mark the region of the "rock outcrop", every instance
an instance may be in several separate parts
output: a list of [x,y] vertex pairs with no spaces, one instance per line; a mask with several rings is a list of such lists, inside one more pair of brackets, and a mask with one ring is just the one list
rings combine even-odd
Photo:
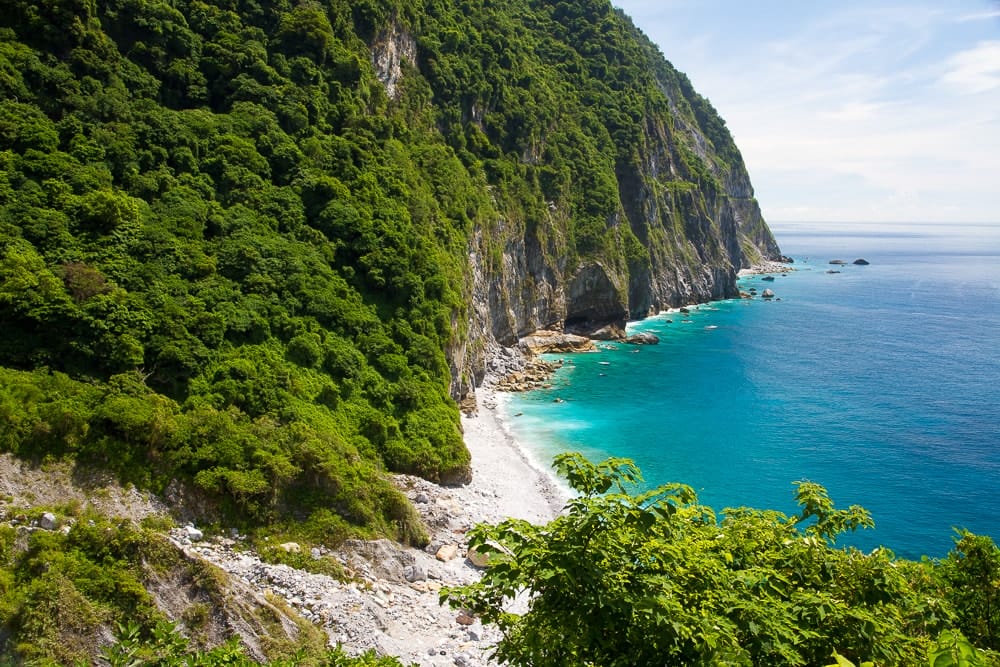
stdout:
[[[672,68],[646,38],[636,31],[665,106],[648,110],[633,160],[621,160],[613,167],[619,203],[606,220],[606,243],[586,253],[574,246],[572,205],[563,199],[549,200],[530,222],[497,199],[497,218],[475,226],[469,246],[469,302],[468,341],[459,341],[451,351],[454,397],[468,399],[484,376],[490,350],[509,345],[538,330],[562,331],[603,340],[624,339],[624,324],[682,304],[738,297],[737,271],[785,259],[761,215],[744,163],[727,130],[710,105],[693,90],[686,77]],[[533,165],[544,152],[544,136],[536,153],[524,156]]]
[[641,332],[628,336],[625,340],[626,344],[639,345],[654,345],[660,342],[658,337],[653,334],[646,332]]

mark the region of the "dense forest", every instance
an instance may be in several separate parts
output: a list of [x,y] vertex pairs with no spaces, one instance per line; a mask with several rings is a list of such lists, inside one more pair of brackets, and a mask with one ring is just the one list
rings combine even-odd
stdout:
[[[331,537],[383,534],[418,544],[423,535],[404,499],[384,480],[383,470],[414,473],[442,483],[459,483],[470,473],[454,398],[473,383],[454,351],[470,344],[470,242],[475,230],[491,235],[499,218],[545,234],[546,211],[564,209],[559,261],[564,268],[590,261],[649,269],[650,251],[620,219],[622,204],[617,174],[643,159],[645,125],[662,120],[701,127],[717,152],[696,154],[679,135],[672,140],[683,159],[660,187],[678,192],[676,225],[708,214],[704,202],[725,189],[719,179],[743,165],[728,133],[709,105],[608,2],[451,3],[132,0],[8,0],[0,17],[0,354],[0,448],[27,458],[62,457],[113,469],[123,480],[157,492],[178,479],[232,520],[254,525],[311,518]],[[505,239],[493,238],[486,262],[502,264]],[[669,102],[664,81],[684,93]]]
[[[739,151],[713,107],[609,1],[369,0],[2,0],[0,12],[0,450],[43,466],[56,463],[112,472],[120,482],[170,499],[185,516],[255,535],[290,535],[310,544],[335,545],[350,537],[387,537],[416,546],[427,542],[426,530],[387,472],[412,473],[443,484],[462,484],[471,473],[456,401],[471,396],[489,349],[543,326],[597,328],[683,301],[733,296],[736,268],[779,252],[757,208]],[[94,648],[61,643],[59,621],[78,623],[79,636],[119,624],[118,642],[103,657],[112,664],[244,664],[249,660],[232,644],[199,653],[167,625],[142,587],[144,567],[178,571],[206,596],[216,595],[212,577],[171,555],[155,526],[127,526],[90,516],[70,533],[24,533],[0,525],[0,623],[14,663],[53,664]],[[972,589],[967,606],[935,591],[942,615],[911,640],[912,624],[841,650],[902,664],[954,619],[981,646],[996,649],[996,548],[966,535],[990,586]],[[860,601],[894,599],[895,565],[885,553],[865,561],[883,584],[858,594]],[[306,663],[339,665],[351,661],[303,629]],[[795,526],[755,515],[742,529],[792,540]],[[759,655],[797,665],[813,660],[777,643]],[[958,588],[975,579],[961,552],[947,571]],[[536,646],[514,640],[504,654],[531,664]],[[489,617],[490,594],[470,590],[463,599]],[[772,641],[795,642],[792,616],[785,616]],[[656,527],[644,508],[625,517],[628,526]],[[814,575],[832,591],[841,581],[830,567]],[[896,653],[865,653],[906,635]],[[758,636],[770,628],[745,615],[742,622]],[[600,506],[610,522],[627,502]],[[551,625],[540,623],[537,638],[549,642]],[[687,636],[682,660],[698,653]],[[360,664],[395,664],[369,655]],[[695,531],[702,560],[705,533]]]

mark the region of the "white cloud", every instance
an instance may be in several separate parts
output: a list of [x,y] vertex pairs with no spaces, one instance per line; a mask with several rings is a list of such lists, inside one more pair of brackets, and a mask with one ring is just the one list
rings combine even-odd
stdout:
[[996,10],[993,10],[962,15],[956,18],[955,22],[959,23],[983,21],[1000,18],[1000,9]]
[[[711,10],[701,16],[701,29],[691,30],[687,14],[670,19],[673,10],[637,17],[640,27],[662,45],[665,56],[689,76],[696,90],[710,99],[725,120],[742,152],[766,217],[777,220],[961,221],[1000,222],[1000,190],[995,185],[1000,168],[1000,43],[986,16],[959,22],[984,8],[979,0],[961,0],[962,5],[942,5],[931,1],[896,4],[858,0],[831,5],[810,3],[783,5],[780,12],[750,29],[710,20]],[[717,15],[721,3],[710,3]]]
[[968,94],[977,94],[1000,87],[1000,41],[985,41],[980,43],[974,48],[959,52],[950,57],[947,62],[948,69],[942,78],[944,82],[952,85],[961,91]]

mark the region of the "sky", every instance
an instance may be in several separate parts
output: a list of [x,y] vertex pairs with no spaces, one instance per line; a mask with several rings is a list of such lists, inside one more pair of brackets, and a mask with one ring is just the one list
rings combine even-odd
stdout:
[[695,89],[711,101],[728,125],[742,153],[766,219],[773,222],[812,221],[1000,223],[1000,0],[911,0],[903,2],[839,0],[613,0],[658,47],[675,67],[688,75]]

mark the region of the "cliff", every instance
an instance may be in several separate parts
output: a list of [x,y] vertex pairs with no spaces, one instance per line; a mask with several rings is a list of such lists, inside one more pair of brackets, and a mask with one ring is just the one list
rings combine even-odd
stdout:
[[[463,90],[453,77],[437,92],[442,102],[459,99],[457,113],[465,135],[486,135],[496,146],[517,148],[516,162],[524,182],[516,193],[490,185],[496,214],[478,220],[469,239],[469,337],[452,347],[453,397],[467,396],[482,376],[485,352],[539,329],[565,330],[583,334],[620,335],[627,319],[639,319],[672,305],[736,297],[736,272],[762,259],[779,259],[780,251],[761,214],[744,163],[722,118],[626,16],[601,2],[570,6],[533,3],[531,48],[492,70],[499,84],[490,95]],[[387,64],[385,53],[407,53],[416,70],[411,73],[437,84],[440,54],[421,50],[422,41],[396,26],[373,44],[374,63],[390,95],[403,74]],[[489,116],[505,114],[497,98],[544,99],[556,93],[561,103],[543,119],[520,116],[516,125],[489,123]],[[473,17],[464,17],[468,34],[506,37],[505,17],[485,9]],[[454,45],[457,51],[478,51],[475,38]],[[580,72],[601,73],[599,86]],[[590,43],[599,27],[603,40],[598,47]],[[518,76],[525,68],[534,72],[531,77]]]
[[[251,538],[275,535],[318,547],[354,537],[385,537],[420,546],[429,538],[419,516],[386,473],[410,473],[447,486],[466,483],[472,473],[456,400],[470,400],[490,353],[539,328],[617,336],[625,322],[668,305],[734,296],[736,269],[779,252],[759,212],[741,157],[718,114],[610,2],[486,1],[312,0],[9,0],[0,17],[0,450],[29,461],[86,466],[168,499],[185,499],[185,520],[243,527]],[[1,591],[4,629],[33,604],[21,586]],[[130,602],[117,597],[108,604],[107,620],[124,620]],[[39,582],[57,605],[77,593]]]
[[11,0],[0,15],[0,404],[4,417],[0,448],[26,459],[78,459],[158,494],[178,487],[202,499],[203,518],[227,517],[256,527],[303,520],[333,541],[352,535],[384,535],[417,544],[426,538],[411,507],[385,477],[386,471],[412,473],[445,485],[466,482],[471,472],[455,399],[471,399],[490,352],[540,328],[618,336],[625,322],[669,305],[734,296],[736,269],[779,252],[759,212],[741,157],[722,119],[627,18],[604,0],[569,3],[532,0],[404,3],[399,0],[263,1]]

